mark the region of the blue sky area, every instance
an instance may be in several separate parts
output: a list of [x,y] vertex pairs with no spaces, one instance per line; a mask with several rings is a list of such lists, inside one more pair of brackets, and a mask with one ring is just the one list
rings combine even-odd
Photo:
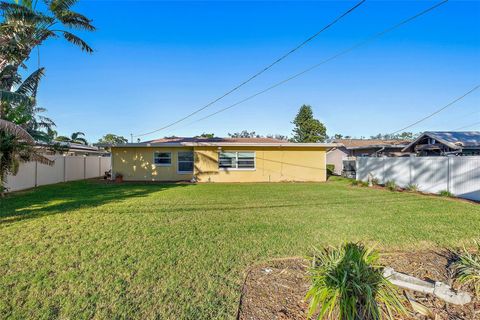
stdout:
[[[49,41],[40,48],[41,65],[46,67],[46,76],[40,87],[39,102],[56,122],[59,135],[83,130],[92,143],[107,132],[128,137],[159,128],[208,103],[297,45],[355,3],[350,1],[272,2],[232,2],[96,1],[82,0],[75,8],[93,19],[98,31],[90,34],[80,34],[95,48],[95,54],[87,55],[64,41]],[[325,123],[329,134],[340,133],[359,137],[395,131],[436,110],[480,83],[480,1],[452,1],[387,35],[280,87],[207,120],[186,125],[194,120],[238,101],[318,62],[434,4],[429,1],[368,1],[354,12],[283,62],[233,94],[194,117],[172,128],[142,138],[142,140],[171,135],[190,136],[208,132],[221,136],[244,129],[263,134],[291,134],[291,122],[301,104],[311,104],[316,117]],[[436,130],[452,130],[480,121],[480,90],[438,115],[411,129],[415,131]],[[33,69],[37,60],[35,55],[29,63]],[[465,130],[480,130],[479,123]]]

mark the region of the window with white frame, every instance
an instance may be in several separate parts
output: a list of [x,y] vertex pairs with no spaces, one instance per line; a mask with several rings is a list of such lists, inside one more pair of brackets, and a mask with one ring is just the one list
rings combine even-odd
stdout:
[[255,169],[255,152],[219,152],[219,169],[227,169],[250,170]]
[[171,164],[171,152],[154,152],[154,164],[158,166],[170,166]]
[[181,173],[191,173],[193,172],[194,164],[194,155],[192,151],[187,151],[185,152],[178,152],[178,172]]

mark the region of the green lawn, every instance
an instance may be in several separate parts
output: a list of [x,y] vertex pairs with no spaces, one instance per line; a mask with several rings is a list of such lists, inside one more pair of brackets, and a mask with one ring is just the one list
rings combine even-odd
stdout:
[[433,246],[457,246],[479,236],[480,224],[480,205],[434,197],[349,186],[347,182],[339,179],[322,184],[294,183],[262,184],[209,184],[187,185],[133,184],[110,185],[89,181],[84,181],[48,186],[0,199],[0,318],[60,318],[217,319],[233,319],[236,313],[244,271],[250,265],[275,257],[307,255],[314,245],[337,244],[346,240],[362,240],[387,250]]

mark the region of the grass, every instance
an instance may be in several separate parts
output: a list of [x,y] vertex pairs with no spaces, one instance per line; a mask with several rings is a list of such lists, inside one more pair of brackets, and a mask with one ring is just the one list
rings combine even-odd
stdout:
[[91,181],[81,181],[42,187],[36,190],[12,195],[0,200],[0,318],[25,319],[73,318],[204,319],[234,319],[236,314],[244,272],[250,265],[276,257],[303,256],[312,253],[312,246],[337,245],[347,241],[362,241],[386,250],[443,246],[456,246],[471,242],[478,234],[480,227],[480,206],[447,198],[433,197],[367,188],[352,187],[347,180],[333,179],[327,183],[227,184],[174,185],[160,184],[131,184],[109,185]]

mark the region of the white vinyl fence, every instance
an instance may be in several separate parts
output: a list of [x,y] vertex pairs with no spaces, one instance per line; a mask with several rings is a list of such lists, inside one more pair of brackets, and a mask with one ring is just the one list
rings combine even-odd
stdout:
[[437,193],[443,190],[447,190],[456,196],[468,199],[480,201],[480,156],[467,156],[465,157],[417,157],[401,158],[389,157],[369,158],[370,157],[357,158],[356,165],[356,176],[357,180],[368,181],[369,174],[378,179],[380,184],[391,180],[395,181],[400,187],[404,187],[410,184],[416,184],[422,192]]
[[52,184],[69,181],[93,178],[103,176],[106,171],[110,170],[111,166],[111,157],[85,156],[66,156],[58,155],[56,156],[46,156],[50,159],[55,161],[54,165],[50,166],[35,162],[21,163],[17,175],[13,176],[7,176],[7,182],[6,186],[8,191],[18,191],[44,185]]

